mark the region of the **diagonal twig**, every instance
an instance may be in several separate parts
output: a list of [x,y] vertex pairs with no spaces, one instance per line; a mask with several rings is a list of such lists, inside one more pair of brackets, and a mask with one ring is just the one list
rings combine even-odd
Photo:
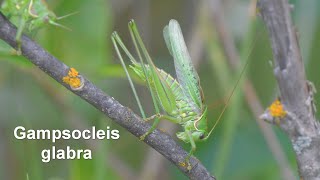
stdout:
[[[22,46],[21,44],[22,55],[43,71],[69,90],[71,91],[103,113],[124,128],[137,137],[139,137],[146,133],[150,127],[150,125],[146,123],[138,116],[129,109],[130,108],[125,107],[113,98],[105,93],[85,78],[82,79],[84,86],[78,90],[72,90],[67,84],[63,83],[62,78],[68,74],[69,67],[50,54],[41,47],[26,36],[22,36]],[[169,135],[157,130],[155,131],[145,138],[144,142],[155,149],[174,164],[187,176],[191,179],[215,179],[197,159],[191,157],[190,161],[192,168],[189,172],[186,166],[181,166],[188,154],[185,150],[174,141]],[[17,48],[15,37],[17,28],[9,22],[1,12],[0,14],[0,38],[13,47]]]

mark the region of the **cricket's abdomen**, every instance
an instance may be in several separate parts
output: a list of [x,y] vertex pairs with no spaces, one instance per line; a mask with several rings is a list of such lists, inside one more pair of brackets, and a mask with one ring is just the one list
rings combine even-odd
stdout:
[[[169,74],[163,70],[158,68],[157,69],[157,70],[162,79],[163,80],[164,80],[166,85],[168,85],[174,95],[176,103],[176,108],[171,112],[165,112],[169,115],[177,119],[179,119],[179,124],[185,125],[187,121],[195,121],[201,112],[198,112],[194,107],[192,102],[189,102],[189,98],[185,96],[181,86],[178,81]],[[138,76],[144,81],[146,81],[146,79],[141,66],[138,62],[137,64],[132,64],[135,66],[131,66],[131,67]],[[148,65],[146,65],[147,75],[147,77],[149,77],[148,81],[150,82],[151,88],[154,92],[155,90],[155,86],[152,79],[151,78],[151,73]]]
[[169,74],[162,70],[163,69],[158,69],[160,74],[161,75],[172,90],[174,95],[175,95],[176,106],[176,110],[170,113],[171,112],[166,112],[170,115],[179,119],[180,119],[180,124],[185,124],[185,122],[195,120],[198,116],[198,112],[192,106],[188,99],[185,95],[178,81]]
[[[184,99],[185,96],[180,85],[175,78],[174,78],[169,74],[163,70],[158,68],[156,68],[158,72],[161,77],[171,89],[175,97],[176,101]],[[145,82],[146,80],[146,78],[143,71],[140,63],[136,63],[132,65],[134,66],[130,66],[139,77]],[[149,80],[152,89],[155,90],[154,83],[151,75],[151,71],[149,67],[149,65],[145,65],[147,72],[148,82]]]
[[188,102],[185,102],[187,101],[181,99],[176,101],[176,111],[174,116],[175,116],[181,120],[180,123],[180,124],[184,124],[188,121],[193,121],[197,118],[198,114],[199,113],[195,112],[193,108],[189,106]]

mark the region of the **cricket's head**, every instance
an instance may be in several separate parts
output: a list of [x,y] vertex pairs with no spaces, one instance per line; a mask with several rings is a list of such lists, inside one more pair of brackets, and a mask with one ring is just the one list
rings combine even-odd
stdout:
[[192,134],[192,138],[193,138],[195,142],[205,141],[207,136],[207,131],[203,130],[196,130],[198,131],[194,131]]
[[53,11],[47,10],[48,11],[43,11],[36,14],[33,14],[34,19],[31,22],[31,27],[34,29],[41,27],[45,24],[49,24],[62,28],[66,30],[71,31],[71,29],[57,22],[58,21],[60,20],[68,17],[78,13],[79,12],[75,12],[62,16],[58,17]]
[[[197,142],[202,141],[206,139],[207,133],[205,130],[195,130],[191,132],[191,137],[194,142]],[[183,132],[179,132],[176,134],[178,138],[179,139],[185,142],[186,143],[190,143],[191,140],[189,135],[188,132],[184,131]]]
[[192,132],[192,138],[196,141],[203,141],[207,139],[208,133],[207,128],[208,130],[207,123],[207,106],[204,106],[203,109],[203,111],[200,117],[195,121],[194,122],[193,126],[194,124],[195,131]]
[[57,23],[57,21],[68,17],[74,15],[78,13],[79,12],[74,12],[63,16],[57,17],[54,12],[50,11],[49,11],[47,15],[45,20],[47,21],[45,22],[49,22],[48,23],[61,28],[65,29],[69,31],[71,31],[71,29],[61,24]]
[[51,23],[50,22],[50,21],[54,21],[58,20],[57,17],[54,12],[50,11],[48,11],[41,17],[43,17],[43,21]]
[[[194,142],[198,142],[203,141],[207,139],[206,136],[207,138],[207,131],[205,130],[195,130],[191,132],[191,138],[192,138]],[[188,132],[184,131],[183,132],[179,132],[176,134],[178,138],[186,143],[190,143],[191,140],[189,135]]]
[[54,12],[50,11],[46,11],[48,12],[42,12],[42,13],[38,15],[34,15],[33,17],[34,17],[30,23],[30,25],[29,30],[32,31],[33,29],[37,29],[43,27],[45,23],[46,24],[49,24],[65,29],[69,31],[71,31],[71,29],[61,24],[57,23],[58,20],[62,19],[71,15],[75,14],[76,13],[72,13],[61,17],[57,17]]

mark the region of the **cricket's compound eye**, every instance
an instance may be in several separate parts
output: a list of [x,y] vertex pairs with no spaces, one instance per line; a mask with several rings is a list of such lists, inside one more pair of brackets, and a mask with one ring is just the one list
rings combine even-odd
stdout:
[[205,134],[203,133],[202,133],[199,138],[200,138],[200,140],[204,139],[205,138]]

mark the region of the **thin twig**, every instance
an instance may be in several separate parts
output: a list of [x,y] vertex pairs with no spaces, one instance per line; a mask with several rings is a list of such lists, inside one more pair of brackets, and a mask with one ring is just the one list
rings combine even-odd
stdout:
[[[270,126],[266,126],[259,118],[259,117],[263,111],[263,108],[254,87],[250,81],[246,77],[245,79],[242,88],[245,95],[245,98],[249,106],[257,121],[256,121],[273,155],[281,170],[282,178],[288,180],[294,179],[294,174],[290,168],[290,165],[286,158],[285,154],[275,134]],[[231,68],[235,70],[239,68],[240,64],[240,57],[236,49],[234,41],[231,37],[226,24],[225,23],[223,11],[222,12],[221,0],[213,0],[210,6],[212,9],[213,18],[217,33],[224,48],[225,54],[230,64]]]
[[[259,10],[266,25],[270,36],[274,59],[274,73],[276,77],[280,91],[281,101],[287,113],[286,117],[277,123],[284,132],[288,135],[291,140],[293,148],[296,154],[300,177],[306,180],[310,180],[320,179],[320,153],[319,149],[320,145],[320,126],[315,117],[315,110],[313,100],[314,89],[312,87],[311,83],[306,80],[304,65],[301,56],[296,33],[290,15],[291,6],[289,5],[288,0],[260,0],[258,3]],[[267,110],[262,116],[265,120],[276,121]]]
[[[22,36],[22,46],[21,44],[22,55],[59,83],[92,105],[100,111],[137,137],[139,137],[146,133],[150,128],[150,125],[145,122],[128,108],[123,106],[113,98],[102,91],[84,77],[82,79],[84,86],[78,90],[72,90],[67,84],[63,83],[63,77],[67,75],[70,68],[50,54],[41,47],[26,36]],[[183,173],[191,179],[215,179],[197,159],[191,157],[190,162],[192,169],[188,171],[187,166],[182,166],[182,164],[185,160],[188,154],[185,150],[174,141],[169,135],[158,130],[156,130],[145,138],[144,142],[152,147],[178,167]],[[15,40],[15,36],[17,31],[16,27],[13,25],[0,13],[0,38],[14,48],[17,48],[17,44]]]

